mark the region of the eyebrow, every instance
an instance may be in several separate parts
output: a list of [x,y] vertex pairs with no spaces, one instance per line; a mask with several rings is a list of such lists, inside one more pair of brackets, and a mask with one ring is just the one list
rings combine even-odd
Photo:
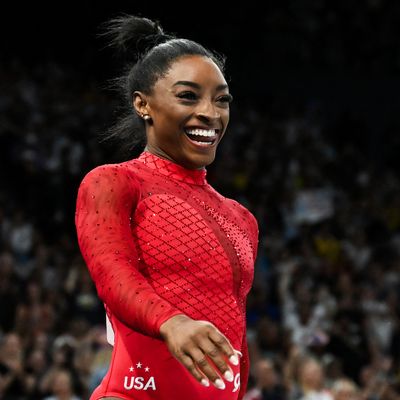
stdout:
[[[181,85],[185,86],[189,86],[194,88],[197,89],[201,89],[201,86],[198,84],[194,82],[190,81],[177,81],[177,82],[173,84],[173,87]],[[228,87],[228,85],[226,84],[222,84],[217,86],[217,88],[218,92],[220,90],[227,89]]]

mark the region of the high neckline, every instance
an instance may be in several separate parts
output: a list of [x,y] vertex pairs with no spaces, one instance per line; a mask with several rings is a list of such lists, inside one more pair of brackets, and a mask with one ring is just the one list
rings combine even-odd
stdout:
[[184,182],[189,184],[200,185],[207,185],[206,176],[207,172],[205,168],[192,170],[183,167],[169,160],[160,157],[146,150],[144,150],[137,159],[139,161],[145,164],[149,168],[155,170],[159,173],[168,177],[172,179]]

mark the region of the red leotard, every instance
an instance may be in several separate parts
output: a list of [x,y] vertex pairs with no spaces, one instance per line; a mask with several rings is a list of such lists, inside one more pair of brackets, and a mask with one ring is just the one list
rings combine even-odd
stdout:
[[[249,370],[245,323],[246,297],[251,287],[258,240],[257,222],[252,214],[236,201],[221,196],[206,182],[206,170],[189,170],[145,151],[138,158],[117,164],[102,165],[88,172],[79,187],[75,220],[80,249],[105,307],[115,335],[112,360],[107,374],[92,396],[92,400],[108,396],[115,396],[122,399],[226,400],[241,399],[245,393]],[[159,333],[160,325],[172,316],[183,313],[194,319],[210,321],[229,339],[233,347],[243,353],[239,366],[230,365],[235,377],[234,382],[227,382],[224,390],[216,389],[212,383],[207,388],[197,382],[181,363],[172,356]]]

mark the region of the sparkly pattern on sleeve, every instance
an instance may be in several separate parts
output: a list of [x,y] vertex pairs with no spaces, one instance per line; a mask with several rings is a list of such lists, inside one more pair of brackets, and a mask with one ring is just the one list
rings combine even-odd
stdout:
[[240,389],[238,397],[238,400],[244,399],[243,398],[245,394],[246,394],[248,382],[250,366],[250,363],[248,351],[248,347],[246,337],[246,333],[245,333],[243,338],[242,345],[241,349],[243,356],[241,359],[240,372],[240,378],[241,382],[240,385]]
[[250,237],[253,244],[253,248],[254,254],[253,259],[256,260],[258,251],[259,237],[259,232],[258,223],[256,219],[253,214],[249,213],[250,215],[250,219],[252,223],[248,225],[250,225]]
[[111,164],[98,167],[89,172],[82,181],[78,191],[75,221],[79,246],[84,259],[97,288],[98,294],[109,310],[128,326],[140,332],[155,337],[159,337],[159,326],[167,319],[181,312],[167,301],[159,296],[147,280],[137,269],[138,258],[136,248],[131,231],[131,215],[137,205],[140,195],[140,188],[137,179],[123,165]]
[[[240,390],[238,396],[238,400],[242,400],[245,395],[247,390],[250,367],[250,361],[249,357],[246,330],[245,330],[243,335],[242,342],[241,351],[243,355],[241,359],[240,368],[240,380],[241,378]],[[258,223],[256,219],[252,213],[246,211],[246,219],[250,222],[246,225],[248,226],[249,237],[252,244],[253,255],[253,259],[255,262],[258,253],[259,235]],[[243,309],[244,314],[246,314],[246,301],[244,298]]]

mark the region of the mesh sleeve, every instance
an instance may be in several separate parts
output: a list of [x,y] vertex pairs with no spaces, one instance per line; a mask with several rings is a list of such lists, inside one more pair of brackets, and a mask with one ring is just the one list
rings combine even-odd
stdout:
[[95,168],[86,175],[79,186],[76,207],[75,222],[79,247],[96,287],[99,296],[109,310],[122,322],[133,329],[153,337],[159,337],[159,328],[162,323],[173,316],[182,313],[167,301],[157,295],[150,284],[138,269],[138,257],[131,230],[131,215],[137,204],[140,193],[140,186],[136,177],[119,164],[110,164]]

